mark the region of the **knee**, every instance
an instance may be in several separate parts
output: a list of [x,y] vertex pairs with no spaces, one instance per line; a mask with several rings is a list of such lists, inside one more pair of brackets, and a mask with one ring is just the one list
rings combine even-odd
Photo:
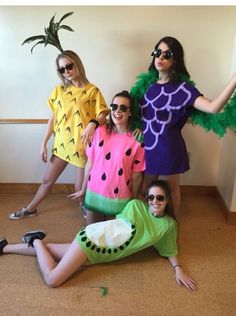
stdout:
[[55,181],[52,180],[46,177],[43,177],[41,184],[44,188],[49,189],[52,187],[55,182]]
[[61,284],[56,278],[52,276],[50,272],[49,273],[44,275],[44,281],[47,286],[51,288],[55,288],[61,285]]

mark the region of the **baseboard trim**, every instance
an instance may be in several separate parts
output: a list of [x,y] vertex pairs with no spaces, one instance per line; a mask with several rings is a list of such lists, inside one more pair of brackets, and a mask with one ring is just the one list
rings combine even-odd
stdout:
[[[216,199],[225,218],[227,224],[232,225],[236,225],[236,212],[231,212],[227,207],[218,189],[214,186],[201,186],[181,185],[181,195],[192,195],[196,196],[203,195],[212,195]],[[35,194],[40,184],[32,183],[0,183],[0,192],[3,194],[10,194],[15,193],[26,194],[28,193]],[[63,184],[57,183],[53,187],[51,193],[56,194],[62,193],[69,194],[74,192],[74,185],[70,183]]]

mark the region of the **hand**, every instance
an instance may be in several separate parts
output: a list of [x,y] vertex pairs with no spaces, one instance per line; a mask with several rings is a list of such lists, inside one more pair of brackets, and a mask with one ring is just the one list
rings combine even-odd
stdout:
[[180,267],[176,267],[176,279],[177,283],[181,286],[185,286],[188,289],[192,291],[196,291],[197,290],[197,286],[196,282],[183,272],[183,271]]
[[67,196],[73,200],[78,199],[81,201],[82,201],[85,194],[86,193],[82,190],[78,191]]
[[95,132],[96,125],[92,122],[87,125],[87,126],[84,130],[80,138],[83,145],[84,144],[86,145],[92,142],[93,136]]
[[141,138],[143,135],[143,133],[141,129],[137,128],[133,131],[133,136],[137,139]]
[[44,163],[47,163],[47,149],[46,145],[42,145],[41,147],[41,151],[40,152],[41,158]]

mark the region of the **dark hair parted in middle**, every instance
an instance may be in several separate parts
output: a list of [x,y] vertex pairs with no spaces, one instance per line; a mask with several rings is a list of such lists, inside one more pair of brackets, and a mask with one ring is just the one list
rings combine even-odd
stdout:
[[[129,117],[128,124],[128,130],[131,131],[132,122],[134,106],[134,100],[133,98],[127,90],[123,90],[115,95],[114,96],[111,103],[111,105],[116,97],[123,97],[129,100],[130,110],[130,112],[131,116]],[[109,122],[107,127],[107,131],[111,134],[111,133],[114,129],[115,124],[114,123],[111,117],[111,112],[109,115]]]
[[154,187],[158,187],[160,188],[164,191],[166,198],[166,199],[168,202],[166,205],[165,209],[165,213],[172,217],[172,218],[176,219],[174,211],[173,201],[170,188],[167,181],[160,179],[159,179],[151,182],[148,186],[146,190],[146,196],[148,196],[150,189]]
[[[180,80],[179,75],[180,74],[182,74],[190,78],[190,75],[186,68],[184,60],[184,51],[182,46],[180,42],[175,38],[170,36],[166,36],[159,40],[154,49],[158,49],[159,46],[162,42],[166,44],[171,52],[173,53],[172,60],[173,58],[173,66],[171,71],[170,80],[172,82],[176,82]],[[154,56],[148,70],[153,70],[157,71],[154,62],[156,57]]]

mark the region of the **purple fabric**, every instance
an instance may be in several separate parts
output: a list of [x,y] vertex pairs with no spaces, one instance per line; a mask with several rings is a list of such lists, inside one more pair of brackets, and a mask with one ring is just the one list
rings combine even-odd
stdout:
[[159,175],[169,175],[179,173],[183,173],[189,169],[189,164],[187,152],[184,140],[181,133],[181,130],[188,119],[193,109],[192,106],[196,98],[202,95],[194,86],[185,82],[181,82],[179,83],[168,83],[162,84],[154,83],[150,86],[141,100],[140,103],[142,114],[142,123],[144,136],[146,167],[146,174]]

